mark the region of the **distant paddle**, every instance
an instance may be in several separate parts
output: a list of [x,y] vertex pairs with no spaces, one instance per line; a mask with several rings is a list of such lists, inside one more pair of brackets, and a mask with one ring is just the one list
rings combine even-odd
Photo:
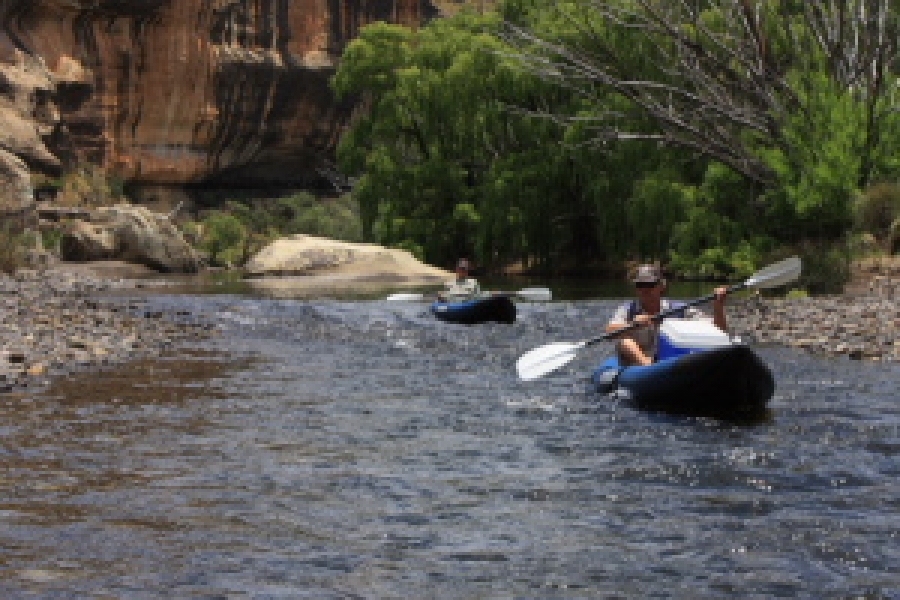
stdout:
[[425,294],[419,293],[395,293],[387,296],[386,300],[391,301],[405,301],[412,302],[421,301],[425,299]]
[[[564,342],[556,342],[544,345],[527,352],[518,359],[516,367],[519,378],[527,381],[539,378],[571,362],[576,356],[578,350],[596,343],[614,338],[637,327],[639,324],[634,324],[595,338],[574,343]],[[759,271],[743,282],[728,288],[728,294],[747,288],[771,289],[793,281],[798,278],[802,270],[802,264],[799,257],[792,257],[774,264]],[[714,293],[681,306],[662,312],[655,316],[654,320],[658,321],[682,311],[684,308],[698,305],[711,301],[716,297]]]
[[[552,300],[552,293],[549,288],[534,287],[526,288],[512,292],[492,292],[495,294],[507,294],[516,296],[533,301],[541,301],[548,302]],[[434,294],[428,295],[421,293],[396,293],[387,296],[386,300],[391,301],[404,301],[411,302],[422,301],[428,298],[434,298]]]

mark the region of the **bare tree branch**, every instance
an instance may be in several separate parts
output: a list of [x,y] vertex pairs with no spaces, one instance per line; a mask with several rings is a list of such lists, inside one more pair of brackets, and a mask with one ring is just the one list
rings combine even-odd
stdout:
[[[836,85],[870,104],[872,128],[877,128],[877,102],[884,92],[888,73],[899,67],[897,12],[888,0],[808,0],[792,15],[770,0],[638,0],[624,1],[576,0],[574,9],[559,8],[559,15],[577,34],[556,40],[508,22],[503,37],[517,50],[511,56],[526,69],[602,107],[612,92],[628,99],[653,125],[652,131],[621,131],[624,120],[618,113],[597,113],[594,125],[597,137],[603,140],[651,139],[690,149],[723,162],[757,182],[768,183],[774,178],[766,164],[752,153],[746,144],[748,133],[772,147],[785,147],[781,132],[785,122],[795,114],[804,114],[803,94],[788,80],[790,69],[825,69]],[[615,32],[632,36],[652,70],[639,73],[628,72],[635,57],[622,55]]]

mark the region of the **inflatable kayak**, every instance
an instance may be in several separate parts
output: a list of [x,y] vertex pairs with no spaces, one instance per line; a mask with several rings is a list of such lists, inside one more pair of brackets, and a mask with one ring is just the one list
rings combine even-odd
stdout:
[[498,294],[461,302],[436,302],[432,304],[431,311],[438,319],[448,322],[464,324],[475,324],[487,322],[514,323],[516,319],[516,308],[508,294]]
[[767,404],[775,390],[773,375],[761,359],[748,346],[731,341],[727,335],[705,321],[686,321],[674,319],[664,321],[660,333],[660,357],[653,365],[621,367],[617,358],[609,358],[595,370],[592,377],[595,388],[600,392],[613,394],[630,400],[643,407],[679,414],[708,416],[734,419],[758,417],[765,414]]

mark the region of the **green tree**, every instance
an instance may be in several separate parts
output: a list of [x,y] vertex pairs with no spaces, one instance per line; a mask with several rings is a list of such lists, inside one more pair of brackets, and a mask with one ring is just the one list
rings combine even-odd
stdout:
[[[495,264],[519,260],[542,267],[580,264],[627,253],[625,208],[633,182],[628,176],[656,166],[659,159],[645,148],[616,151],[591,141],[595,107],[572,92],[547,83],[522,69],[510,55],[512,50],[498,35],[502,22],[498,14],[479,15],[463,12],[453,18],[438,20],[416,31],[380,23],[367,26],[348,47],[332,83],[338,96],[362,98],[365,109],[341,141],[338,158],[343,171],[360,177],[354,194],[360,204],[365,238],[410,249],[429,262],[447,264],[460,255],[475,256],[482,263]],[[551,110],[582,115],[583,119],[563,124],[553,118],[540,118]],[[511,7],[503,14],[527,18],[528,7]],[[547,27],[565,27],[564,23],[549,23]]]
[[[678,228],[678,239],[693,252],[717,227],[719,243],[727,244],[736,229],[759,229],[751,221],[768,225],[760,234],[793,243],[807,238],[839,240],[850,224],[854,191],[873,182],[898,178],[898,113],[897,109],[898,7],[888,0],[857,0],[829,3],[782,0],[672,0],[568,1],[519,0],[507,4],[532,15],[540,11],[557,13],[556,21],[508,18],[504,36],[516,49],[514,55],[531,73],[587,99],[594,108],[594,137],[600,142],[623,144],[645,140],[695,153],[739,173],[756,196],[746,199],[755,214],[701,213],[721,209],[721,201],[700,193],[701,203],[687,209],[685,225]],[[615,96],[626,106],[618,112],[606,109]],[[554,118],[566,121],[584,118],[580,115],[555,113]],[[547,26],[551,23],[566,23],[567,27]],[[683,170],[672,182],[685,179]]]

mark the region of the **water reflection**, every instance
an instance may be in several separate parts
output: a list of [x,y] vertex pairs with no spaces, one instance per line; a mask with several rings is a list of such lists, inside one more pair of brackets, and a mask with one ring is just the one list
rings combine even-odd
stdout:
[[[241,278],[237,273],[224,272],[196,275],[174,275],[149,277],[140,281],[138,290],[147,293],[233,295],[262,298],[311,300],[320,299],[351,300],[380,300],[395,292],[418,292],[433,295],[441,285],[412,286],[399,284],[379,277],[366,281],[358,277],[346,278],[325,275],[311,276],[272,277],[252,279]],[[554,301],[566,301],[611,298],[627,298],[633,296],[633,288],[627,280],[619,279],[561,277],[550,279],[536,277],[509,276],[505,277],[486,277],[478,279],[485,290],[513,292],[530,287],[550,288]],[[694,298],[707,295],[718,283],[676,280],[668,284],[668,295],[674,298]],[[121,293],[132,294],[130,289]]]

